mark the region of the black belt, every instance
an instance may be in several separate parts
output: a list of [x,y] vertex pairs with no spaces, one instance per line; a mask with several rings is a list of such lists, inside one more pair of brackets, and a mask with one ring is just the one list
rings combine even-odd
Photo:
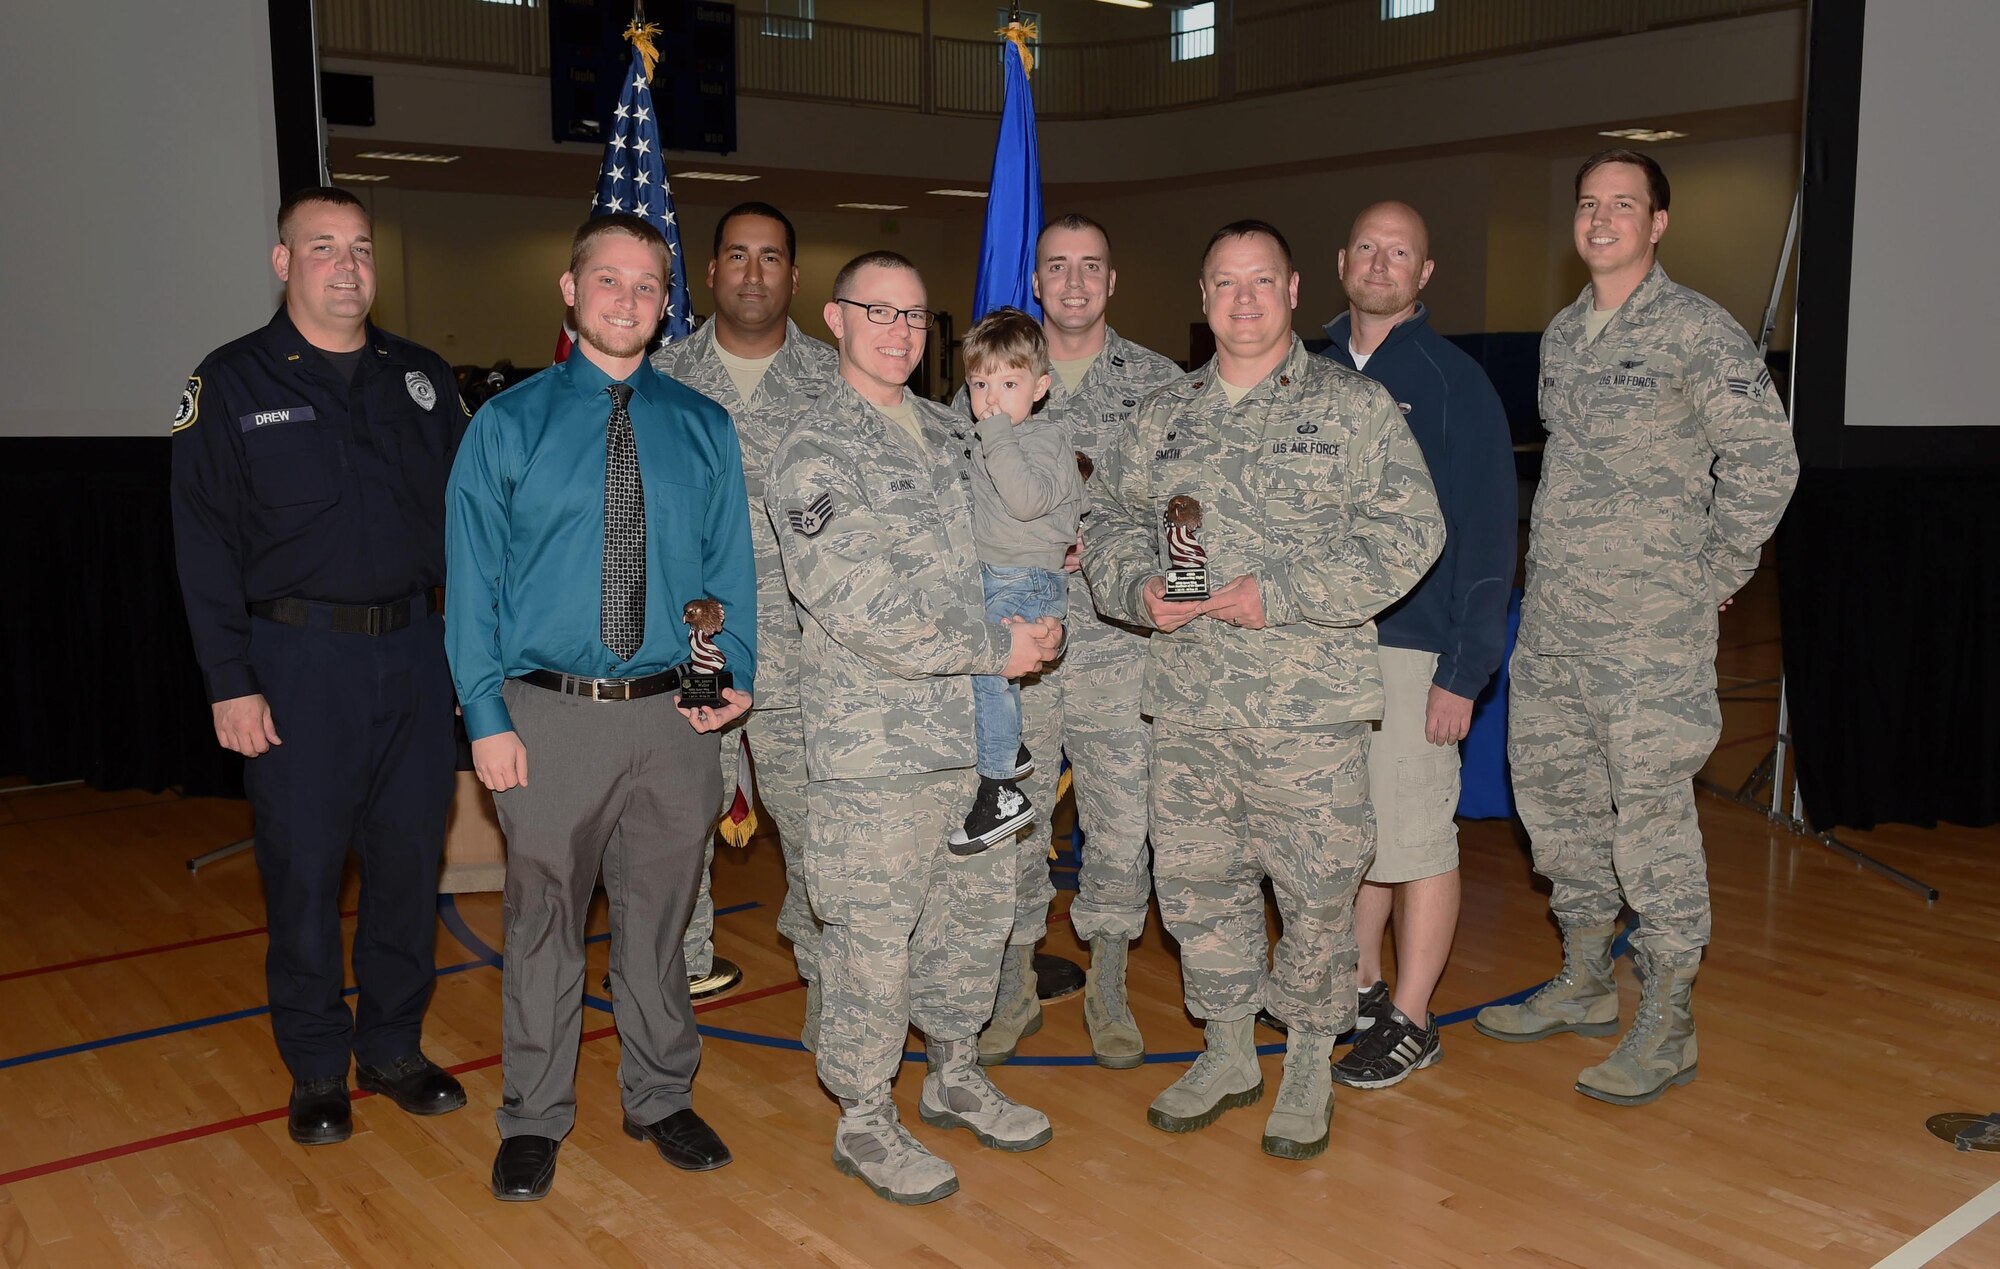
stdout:
[[419,619],[442,611],[442,597],[440,588],[431,588],[417,595],[383,604],[362,606],[337,604],[288,597],[249,604],[249,611],[254,616],[296,627],[328,628],[336,632],[377,636],[404,629]]
[[678,689],[682,684],[683,667],[677,666],[661,673],[637,678],[590,678],[544,670],[533,670],[517,677],[517,681],[548,690],[602,702],[629,701],[649,697]]

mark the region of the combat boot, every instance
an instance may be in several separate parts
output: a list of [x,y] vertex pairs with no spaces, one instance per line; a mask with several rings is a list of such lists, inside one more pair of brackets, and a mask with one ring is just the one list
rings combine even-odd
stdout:
[[977,1063],[977,1046],[973,1040],[931,1042],[927,1047],[929,1069],[924,1081],[920,1101],[920,1118],[934,1127],[968,1129],[983,1146],[1009,1152],[1025,1152],[1049,1143],[1053,1135],[1049,1119],[1041,1112],[1012,1101],[994,1085]]
[[1254,1042],[1254,1015],[1238,1019],[1206,1022],[1204,1050],[1182,1077],[1155,1098],[1148,1110],[1148,1124],[1163,1131],[1175,1133],[1191,1132],[1212,1124],[1225,1110],[1255,1104],[1263,1094],[1263,1079]]
[[1132,1069],[1142,1064],[1145,1053],[1144,1042],[1129,1005],[1126,983],[1129,943],[1123,936],[1111,935],[1090,940],[1091,962],[1086,974],[1083,1013],[1096,1065],[1111,1069]]
[[819,1040],[823,998],[818,978],[805,980],[805,1015],[800,1037],[802,1047],[809,1053],[816,1053]]
[[1580,1073],[1575,1090],[1595,1099],[1619,1105],[1643,1105],[1659,1099],[1669,1087],[1690,1083],[1697,1077],[1697,1043],[1690,1007],[1691,992],[1699,967],[1700,951],[1641,956],[1642,994],[1635,1022],[1606,1061]]
[[1004,953],[995,1008],[991,1019],[978,1038],[978,1064],[985,1066],[1002,1064],[1014,1056],[1020,1040],[1039,1032],[1043,1022],[1033,962],[1034,946],[1009,944]]
[[858,1101],[842,1098],[843,1112],[836,1128],[832,1159],[839,1172],[859,1179],[881,1198],[903,1205],[920,1205],[946,1197],[958,1190],[958,1179],[950,1164],[930,1153],[903,1127],[886,1085]]
[[1336,1037],[1329,1034],[1310,1032],[1295,1028],[1290,1030],[1280,1088],[1265,1126],[1261,1144],[1264,1153],[1284,1159],[1301,1160],[1315,1157],[1327,1149],[1334,1096],[1330,1061]]
[[1475,1028],[1483,1034],[1502,1041],[1525,1043],[1568,1032],[1591,1036],[1610,1035],[1617,1029],[1618,997],[1610,948],[1618,932],[1615,921],[1595,926],[1564,926],[1564,965],[1561,972],[1521,1004],[1487,1006],[1474,1019]]

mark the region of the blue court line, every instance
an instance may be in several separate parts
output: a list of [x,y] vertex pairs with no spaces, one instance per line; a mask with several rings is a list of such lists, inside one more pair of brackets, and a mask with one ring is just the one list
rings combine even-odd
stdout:
[[[18,1055],[0,1059],[0,1070],[95,1050],[266,1015],[271,1011],[268,1004]],[[478,955],[476,959],[438,968],[435,976],[442,977],[484,967],[499,967],[502,962],[501,954],[484,944],[465,924],[452,895],[439,895],[440,916],[452,936]],[[718,917],[762,906],[755,901],[716,910]],[[358,987],[348,987],[342,993],[343,998],[356,996]],[[608,1010],[609,1002],[595,1002],[587,995],[586,1002]],[[597,942],[610,938],[608,933],[591,937],[587,942]]]
[[[702,1036],[769,1048],[805,1052],[800,1040],[703,1025],[698,1028]],[[1438,1016],[1439,1028],[1465,1022],[1487,1007],[1520,1003],[1546,985],[1545,981],[1490,1001]],[[1092,1055],[1017,1055],[1001,1065],[1031,1067],[1075,1067],[1096,1065]],[[1142,1060],[1145,1064],[1191,1062],[1200,1056],[1201,1049],[1167,1053],[1147,1053]],[[1626,927],[1615,939],[1611,950],[1614,960],[1629,954],[1632,927]],[[1262,1056],[1282,1055],[1286,1050],[1286,1043],[1258,1045],[1257,1052]],[[923,1051],[906,1051],[901,1055],[904,1063],[925,1063],[928,1057]],[[1350,1032],[1339,1038],[1339,1043],[1351,1043],[1355,1033]]]
[[[214,1025],[267,1015],[271,1006],[265,1005],[161,1026],[0,1059],[0,1070],[50,1059],[149,1039]],[[438,968],[435,975],[440,977],[489,966],[484,958]],[[342,991],[343,998],[357,995],[358,987],[349,987]]]

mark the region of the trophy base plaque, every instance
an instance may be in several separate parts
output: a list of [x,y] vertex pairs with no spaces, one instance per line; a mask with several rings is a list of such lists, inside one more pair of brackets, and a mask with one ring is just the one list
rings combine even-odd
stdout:
[[1204,601],[1210,597],[1208,571],[1205,566],[1183,568],[1169,568],[1164,575],[1164,599],[1170,602],[1189,602]]
[[712,672],[688,671],[683,674],[678,705],[684,709],[707,708],[718,708],[724,705],[723,690],[733,687],[733,676],[729,670]]

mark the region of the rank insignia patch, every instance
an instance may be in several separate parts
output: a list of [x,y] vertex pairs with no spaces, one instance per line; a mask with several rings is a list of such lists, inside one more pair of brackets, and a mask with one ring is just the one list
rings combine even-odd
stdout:
[[198,376],[189,376],[183,392],[169,433],[176,433],[193,424],[198,419],[199,407],[199,399],[202,383]]
[[833,509],[833,502],[829,493],[822,492],[803,508],[795,507],[787,509],[787,517],[792,528],[800,537],[813,538],[826,527]]

